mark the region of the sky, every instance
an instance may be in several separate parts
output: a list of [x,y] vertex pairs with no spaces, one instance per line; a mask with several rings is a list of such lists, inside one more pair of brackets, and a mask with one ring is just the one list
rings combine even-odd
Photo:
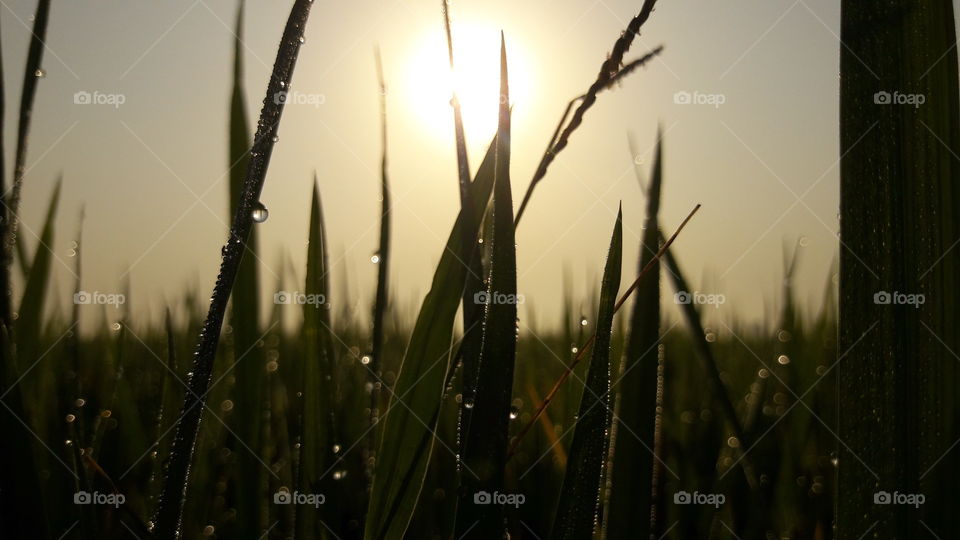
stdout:
[[[647,178],[658,125],[663,128],[664,178],[661,225],[668,235],[697,203],[704,205],[674,245],[678,259],[696,290],[726,298],[711,315],[763,323],[780,296],[784,246],[802,245],[795,293],[810,310],[818,308],[837,253],[839,174],[838,112],[839,2],[824,0],[711,2],[661,0],[626,57],[629,61],[662,44],[662,55],[601,96],[535,193],[517,233],[518,289],[525,298],[520,317],[546,327],[559,322],[566,275],[576,298],[596,290],[619,203],[624,211],[624,287],[635,273],[645,205],[633,168],[637,161]],[[24,240],[34,250],[49,196],[59,174],[64,183],[54,245],[56,286],[50,301],[65,307],[71,303],[73,249],[81,206],[85,209],[82,251],[82,289],[116,293],[129,278],[132,310],[154,318],[192,286],[203,296],[212,289],[227,228],[227,138],[236,1],[140,1],[80,0],[53,4],[30,141],[22,209]],[[258,226],[265,302],[277,289],[302,289],[311,184],[317,175],[327,221],[335,307],[348,303],[366,317],[375,287],[379,207],[379,123],[374,48],[381,49],[388,91],[390,177],[395,208],[391,285],[397,305],[411,317],[426,291],[459,206],[440,2],[401,0],[315,1],[291,87],[302,99],[286,107],[262,197],[270,218]],[[464,91],[471,165],[478,166],[494,128],[499,30],[505,35],[513,85],[512,189],[518,204],[567,101],[586,91],[621,31],[640,8],[641,0],[528,0],[524,2],[455,0],[452,4],[460,83]],[[248,0],[243,42],[248,119],[254,126],[291,1]],[[7,107],[5,130],[7,164],[12,163],[16,113],[35,1],[3,0],[0,14]],[[280,270],[284,258],[290,258],[298,281]],[[77,103],[77,92],[89,92],[94,103]],[[627,133],[636,139],[637,156],[628,149]]]

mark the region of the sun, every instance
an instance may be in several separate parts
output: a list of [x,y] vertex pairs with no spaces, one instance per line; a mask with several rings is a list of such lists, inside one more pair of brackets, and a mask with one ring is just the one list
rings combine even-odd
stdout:
[[[450,72],[445,36],[441,30],[424,37],[412,55],[406,70],[406,96],[424,130],[439,138],[453,138],[452,90],[456,90],[461,107],[466,135],[471,146],[481,143],[485,146],[496,131],[499,100],[500,54],[501,31],[494,26],[482,23],[463,21],[452,25],[455,54],[455,73]],[[531,94],[531,74],[527,60],[519,42],[506,36],[511,105],[521,107]]]

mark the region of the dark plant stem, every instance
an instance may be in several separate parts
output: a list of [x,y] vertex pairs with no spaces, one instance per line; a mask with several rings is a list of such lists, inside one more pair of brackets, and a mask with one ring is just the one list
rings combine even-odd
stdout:
[[296,0],[285,27],[271,78],[269,82],[247,170],[242,197],[233,221],[228,240],[222,251],[223,256],[218,277],[213,292],[207,317],[204,323],[194,355],[193,368],[171,452],[169,464],[155,521],[155,535],[161,539],[173,539],[179,536],[182,513],[189,479],[190,465],[193,456],[227,303],[242,259],[244,244],[253,224],[252,213],[259,201],[285,100],[285,92],[289,89],[304,30],[312,4],[312,0]]

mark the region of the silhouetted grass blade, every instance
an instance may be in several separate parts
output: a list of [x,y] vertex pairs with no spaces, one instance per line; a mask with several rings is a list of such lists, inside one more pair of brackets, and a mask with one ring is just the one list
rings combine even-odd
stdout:
[[369,487],[372,483],[378,441],[376,424],[379,420],[381,395],[380,389],[383,351],[384,347],[384,326],[389,300],[389,280],[392,210],[387,168],[388,160],[388,144],[386,99],[387,93],[379,48],[376,51],[376,64],[380,96],[381,140],[381,205],[376,294],[373,309],[371,344],[371,359],[368,379],[371,385],[370,396],[370,426],[367,444],[367,457],[365,471]]
[[[841,1],[840,96],[840,325],[837,366],[837,436],[844,442],[838,449],[837,539],[854,539],[870,526],[889,538],[960,537],[960,514],[957,510],[957,480],[960,476],[958,401],[960,330],[957,305],[960,300],[960,252],[954,247],[959,236],[960,172],[960,91],[954,2],[881,2],[869,5],[849,0]],[[925,505],[895,504],[897,494],[923,494]],[[897,302],[897,296],[915,301]]]
[[[231,299],[230,325],[232,329],[236,384],[233,396],[236,412],[232,417],[232,430],[241,440],[233,443],[233,449],[237,457],[234,477],[237,502],[237,525],[243,531],[263,530],[267,525],[260,523],[257,505],[265,496],[260,486],[264,484],[266,472],[260,465],[261,459],[252,452],[261,453],[261,421],[264,405],[264,360],[261,349],[256,344],[262,333],[259,326],[258,231],[254,227],[244,242],[245,247],[237,274],[236,283]],[[238,8],[234,36],[234,59],[229,128],[229,144],[230,216],[234,215],[239,207],[243,189],[244,173],[249,160],[250,140],[243,87],[243,36],[244,4],[242,0]]]
[[652,451],[654,447],[654,431],[657,391],[658,351],[660,319],[660,282],[659,261],[653,260],[659,248],[658,216],[662,178],[662,148],[658,129],[658,142],[655,150],[649,189],[645,190],[647,197],[646,215],[640,249],[639,271],[653,263],[649,277],[640,284],[636,293],[630,321],[630,333],[618,383],[614,393],[620,400],[619,414],[621,427],[614,451],[609,519],[607,537],[611,539],[646,538],[652,534],[650,516],[653,471],[656,464]]
[[[334,412],[335,408],[334,355],[332,344],[329,303],[328,296],[330,292],[325,230],[319,188],[315,178],[311,208],[305,292],[319,301],[304,304],[304,336],[306,343],[306,353],[303,358],[300,385],[302,406],[300,432],[299,465],[296,489],[303,493],[325,493],[331,504],[336,504],[325,488],[331,486],[331,469],[336,458],[332,449],[335,443]],[[327,531],[317,522],[321,515],[331,510],[325,506],[321,509],[302,504],[296,510],[296,531],[299,538],[326,537]]]
[[474,498],[479,492],[502,493],[508,439],[517,333],[517,289],[516,252],[509,170],[510,160],[510,118],[506,52],[502,42],[501,53],[501,94],[496,152],[495,181],[493,200],[493,238],[491,268],[486,291],[470,299],[476,304],[485,305],[481,350],[475,396],[464,396],[464,400],[472,399],[474,403],[464,437],[459,499],[455,538],[465,538],[468,533],[470,538],[503,538],[505,531],[502,504],[477,504]]
[[253,224],[253,210],[257,207],[282,113],[312,1],[308,0],[295,0],[282,37],[273,71],[269,82],[251,152],[241,198],[235,214],[227,243],[223,248],[220,270],[195,353],[192,374],[171,453],[170,462],[156,518],[155,534],[162,539],[179,537],[182,511],[195,444],[213,368],[214,360],[227,303],[234,285],[249,234]]
[[[389,408],[382,419],[381,439],[364,537],[368,540],[402,538],[415,508],[432,451],[434,434],[444,387],[453,324],[468,270],[463,262],[469,250],[474,248],[483,210],[490,198],[495,176],[495,158],[497,143],[494,139],[471,186],[469,208],[462,209],[452,230],[434,275],[430,291],[424,299],[394,387]],[[465,236],[471,239],[464,245]]]
[[54,223],[61,193],[62,179],[58,179],[49,203],[43,227],[33,259],[33,263],[22,295],[15,327],[15,334],[17,349],[18,368],[22,370],[26,367],[25,363],[34,363],[37,359],[42,314],[47,294],[50,288],[50,273],[53,254],[52,251],[54,238]]
[[[51,0],[39,0],[34,17],[34,21],[25,69],[21,94],[13,179],[9,201],[4,201],[7,208],[8,218],[5,224],[5,248],[8,262],[12,258],[19,219],[18,215],[21,190],[25,174],[28,136],[38,81],[44,74],[41,64],[45,47],[45,39],[49,17]],[[7,271],[9,280],[9,267]]]
[[585,540],[591,538],[597,521],[603,467],[607,452],[608,436],[611,422],[610,403],[610,353],[613,318],[620,284],[622,256],[622,211],[619,211],[614,229],[602,280],[599,307],[597,317],[597,329],[585,387],[582,397],[572,443],[551,537],[556,540]]

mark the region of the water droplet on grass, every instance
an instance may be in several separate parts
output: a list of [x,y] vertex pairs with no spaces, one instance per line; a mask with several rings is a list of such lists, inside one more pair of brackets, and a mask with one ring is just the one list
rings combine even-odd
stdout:
[[254,222],[258,223],[262,223],[266,221],[269,216],[269,212],[263,204],[258,202],[252,211],[251,216]]
[[34,74],[38,78],[44,78],[46,75],[46,71],[43,69],[37,69]]

